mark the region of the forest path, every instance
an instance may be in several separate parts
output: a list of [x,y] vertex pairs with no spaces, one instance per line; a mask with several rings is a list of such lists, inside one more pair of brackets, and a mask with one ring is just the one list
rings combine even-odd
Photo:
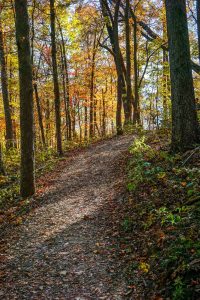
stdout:
[[128,147],[133,140],[133,136],[123,136],[108,140],[96,145],[91,146],[66,163],[66,167],[61,171],[51,188],[43,196],[42,205],[34,210],[23,224],[15,228],[7,242],[6,258],[3,268],[6,273],[4,279],[3,288],[0,295],[0,299],[50,299],[54,300],[59,299],[85,300],[94,299],[125,299],[125,284],[122,272],[122,263],[119,258],[118,231],[120,224],[120,213],[123,203],[125,165]]

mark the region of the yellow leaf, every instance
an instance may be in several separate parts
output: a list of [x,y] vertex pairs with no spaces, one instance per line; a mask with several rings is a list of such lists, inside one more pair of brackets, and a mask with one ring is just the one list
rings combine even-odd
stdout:
[[158,174],[157,177],[159,179],[164,179],[166,177],[166,173],[164,172],[162,172]]
[[150,265],[144,262],[141,262],[139,266],[139,269],[145,273],[148,273],[150,268]]

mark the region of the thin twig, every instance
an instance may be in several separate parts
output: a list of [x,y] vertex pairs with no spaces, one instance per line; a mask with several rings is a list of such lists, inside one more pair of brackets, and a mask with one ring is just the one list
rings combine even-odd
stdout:
[[198,147],[194,149],[194,150],[187,158],[182,164],[183,167],[188,161],[197,151],[198,149],[199,151],[200,147],[199,145]]

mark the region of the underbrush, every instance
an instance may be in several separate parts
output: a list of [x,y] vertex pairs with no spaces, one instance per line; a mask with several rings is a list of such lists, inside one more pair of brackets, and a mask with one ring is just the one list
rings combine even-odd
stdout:
[[130,149],[131,156],[128,167],[128,180],[127,187],[129,191],[129,200],[127,215],[122,225],[123,230],[126,232],[125,236],[129,236],[126,243],[130,250],[127,258],[129,267],[126,271],[128,283],[135,298],[142,297],[138,299],[171,299],[175,300],[188,299],[200,299],[200,222],[200,155],[198,151],[185,153],[184,155],[177,155],[169,154],[168,145],[165,139],[162,135],[151,135],[147,139],[143,136],[135,140]]

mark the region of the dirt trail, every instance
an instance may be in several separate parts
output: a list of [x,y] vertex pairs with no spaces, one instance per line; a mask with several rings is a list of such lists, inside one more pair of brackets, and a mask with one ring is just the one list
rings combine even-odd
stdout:
[[2,270],[7,273],[3,279],[3,288],[0,294],[0,299],[72,299],[77,300],[100,299],[125,299],[125,284],[121,270],[121,263],[117,256],[117,249],[116,238],[119,222],[116,213],[122,203],[122,194],[124,187],[124,164],[128,147],[133,139],[131,135],[105,141],[95,146],[92,146],[72,159],[61,172],[48,192],[44,195],[41,206],[34,210],[23,224],[15,228],[8,242],[5,261]]

